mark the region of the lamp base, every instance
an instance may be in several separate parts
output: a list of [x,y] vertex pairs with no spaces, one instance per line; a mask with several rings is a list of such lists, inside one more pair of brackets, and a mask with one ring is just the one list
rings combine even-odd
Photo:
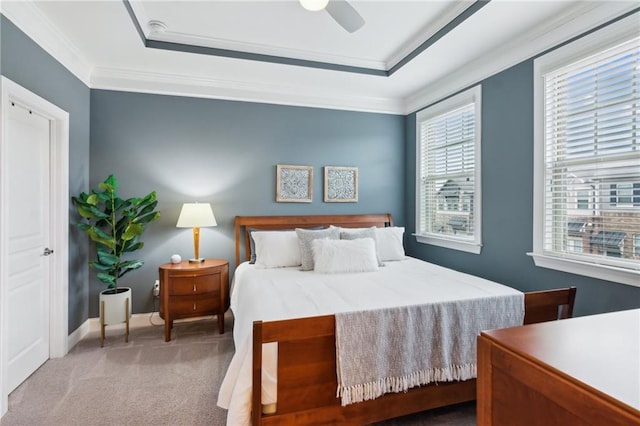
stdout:
[[189,258],[189,263],[202,263],[206,260],[203,258],[191,258],[190,260]]

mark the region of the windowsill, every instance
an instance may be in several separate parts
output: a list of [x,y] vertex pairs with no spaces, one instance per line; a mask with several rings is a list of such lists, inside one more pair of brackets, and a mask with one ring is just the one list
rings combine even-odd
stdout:
[[416,237],[417,242],[424,244],[428,244],[442,247],[466,252],[474,254],[480,254],[482,246],[482,244],[466,241],[434,237],[416,234],[412,234]]
[[555,257],[534,253],[527,253],[527,255],[532,256],[536,266],[546,268],[609,281],[640,287],[640,270],[632,270],[605,265],[601,265],[569,259]]

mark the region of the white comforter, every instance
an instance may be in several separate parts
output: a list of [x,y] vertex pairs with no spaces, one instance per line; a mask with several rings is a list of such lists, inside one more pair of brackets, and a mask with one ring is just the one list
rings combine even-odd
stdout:
[[[261,269],[244,262],[236,269],[231,296],[231,308],[234,314],[234,339],[236,350],[221,387],[218,399],[218,406],[228,409],[227,425],[250,425],[251,375],[251,333],[253,320],[271,320],[295,318],[374,309],[486,297],[499,295],[520,294],[517,290],[477,277],[411,258],[402,261],[390,262],[375,272],[351,274],[322,274],[312,271],[303,273],[296,268]],[[275,377],[268,374],[270,366],[275,365],[275,344],[265,345],[263,356],[263,404],[276,403],[275,386]]]

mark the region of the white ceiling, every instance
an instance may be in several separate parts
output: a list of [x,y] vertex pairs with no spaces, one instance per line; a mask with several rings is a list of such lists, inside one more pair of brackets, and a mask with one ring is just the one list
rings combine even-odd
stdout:
[[[381,70],[390,69],[471,5],[474,1],[428,0],[401,1],[355,0],[349,1],[367,23],[352,35],[339,26],[326,11],[312,12],[304,10],[296,0],[274,1],[240,1],[130,0],[133,18],[122,0],[86,1],[5,1],[0,4],[5,15],[90,87],[97,88],[170,94],[403,114],[409,113],[638,7],[638,1],[561,1],[492,0],[388,77],[286,64],[182,52],[145,47],[143,38],[237,51],[246,56],[258,54]],[[152,20],[160,21],[167,26],[164,32],[153,32],[148,24]],[[136,21],[144,33],[137,32]]]

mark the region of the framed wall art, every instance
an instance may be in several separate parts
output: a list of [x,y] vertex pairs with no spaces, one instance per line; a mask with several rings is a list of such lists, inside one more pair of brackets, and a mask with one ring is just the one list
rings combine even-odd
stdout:
[[285,165],[277,165],[276,176],[276,202],[312,202],[313,182],[313,167],[309,166]]
[[353,167],[324,166],[324,202],[358,202],[358,167]]

